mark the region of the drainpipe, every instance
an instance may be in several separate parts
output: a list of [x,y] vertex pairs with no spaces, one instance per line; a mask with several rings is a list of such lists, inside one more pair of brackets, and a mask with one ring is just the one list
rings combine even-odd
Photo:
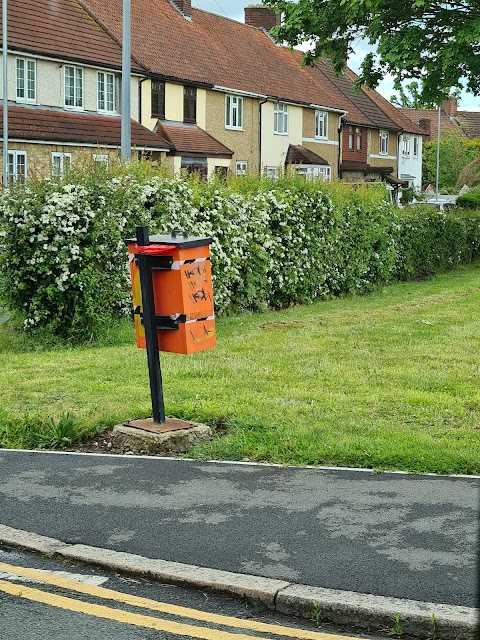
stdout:
[[338,143],[337,166],[337,171],[338,177],[340,180],[341,176],[340,166],[341,164],[342,140],[342,136],[343,124],[342,118],[347,114],[345,113],[339,116],[338,139]]
[[143,82],[144,82],[150,78],[146,77],[145,77],[140,80],[139,85],[139,124],[142,124],[142,86]]
[[269,101],[267,100],[269,99],[265,99],[259,103],[259,135],[258,133],[259,141],[259,174],[261,177],[262,171],[262,105]]

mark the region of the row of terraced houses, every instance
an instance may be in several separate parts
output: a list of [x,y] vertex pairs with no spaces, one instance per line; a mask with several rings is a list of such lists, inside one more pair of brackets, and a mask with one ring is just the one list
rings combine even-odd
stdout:
[[[351,182],[385,181],[395,188],[400,184],[420,187],[423,130],[375,91],[363,88],[357,93],[352,89],[356,77],[348,68],[339,78],[333,74],[328,60],[320,60],[313,67],[301,68],[301,53],[276,45],[269,32],[278,18],[265,7],[252,5],[245,9],[245,24],[191,7],[190,0],[132,0],[131,79],[132,150],[169,166],[172,173],[195,171],[206,177],[229,172],[240,175],[252,172],[274,177],[288,167],[304,175],[329,180],[339,177]],[[106,163],[119,155],[120,139],[122,0],[8,0],[8,29],[9,171],[12,179],[23,180],[28,174],[61,176],[66,169],[84,160]]]

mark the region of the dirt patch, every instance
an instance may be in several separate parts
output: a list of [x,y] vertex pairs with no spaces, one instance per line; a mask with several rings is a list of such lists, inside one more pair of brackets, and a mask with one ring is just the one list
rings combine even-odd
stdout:
[[283,322],[270,322],[259,325],[261,329],[269,330],[273,329],[294,328],[300,328],[304,326],[303,323],[294,321],[285,321]]

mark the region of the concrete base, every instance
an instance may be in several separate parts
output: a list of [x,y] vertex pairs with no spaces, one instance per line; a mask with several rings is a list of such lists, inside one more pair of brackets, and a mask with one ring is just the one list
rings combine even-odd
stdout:
[[206,425],[191,423],[185,423],[185,428],[181,429],[177,428],[171,431],[154,432],[124,425],[118,425],[114,427],[112,437],[112,443],[115,447],[119,447],[135,454],[154,453],[158,454],[167,453],[184,453],[197,443],[210,440],[213,434],[211,428]]

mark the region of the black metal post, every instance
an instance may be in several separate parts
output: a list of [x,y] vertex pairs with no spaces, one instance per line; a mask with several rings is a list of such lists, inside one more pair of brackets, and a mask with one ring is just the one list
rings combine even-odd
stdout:
[[[165,421],[165,413],[161,372],[159,354],[157,326],[156,325],[151,261],[149,256],[139,254],[137,258],[140,277],[142,295],[143,317],[143,323],[145,331],[147,356],[151,395],[154,423],[162,425]],[[148,227],[136,227],[137,245],[144,246],[149,244]]]

